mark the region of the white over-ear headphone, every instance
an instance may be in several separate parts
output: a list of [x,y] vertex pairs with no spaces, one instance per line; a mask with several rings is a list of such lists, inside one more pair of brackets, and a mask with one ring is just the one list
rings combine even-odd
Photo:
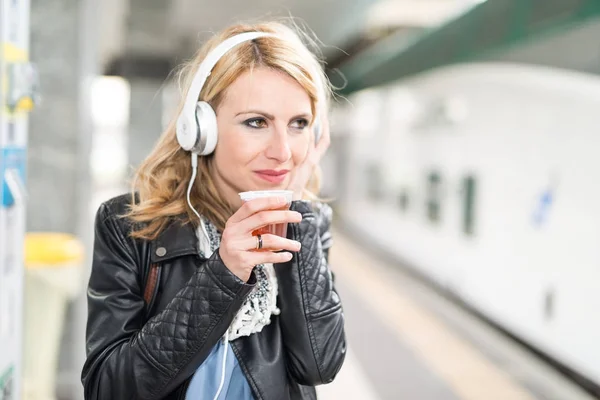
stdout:
[[219,60],[229,51],[236,46],[244,42],[267,36],[273,35],[266,32],[247,32],[236,35],[225,40],[209,53],[199,67],[194,77],[186,98],[183,109],[176,122],[176,133],[178,142],[183,149],[199,155],[207,155],[213,152],[217,144],[218,132],[215,110],[206,102],[197,100],[201,91],[212,70]]
[[[198,68],[186,97],[183,109],[177,120],[176,127],[176,134],[178,142],[183,149],[202,156],[211,154],[215,149],[218,138],[218,130],[216,118],[216,113],[208,102],[197,101],[201,91],[212,70],[220,59],[229,51],[241,43],[263,37],[274,35],[266,32],[245,32],[226,39],[210,52]],[[320,139],[321,129],[320,119],[316,119],[314,129],[316,143]]]

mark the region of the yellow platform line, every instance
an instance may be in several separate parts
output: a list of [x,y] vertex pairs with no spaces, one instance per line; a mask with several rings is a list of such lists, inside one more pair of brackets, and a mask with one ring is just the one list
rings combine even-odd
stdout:
[[[353,289],[379,318],[384,323],[391,329],[403,343],[407,344],[433,373],[442,379],[461,400],[535,400],[532,395],[487,359],[475,348],[456,334],[430,312],[399,292],[398,288],[381,273],[381,266],[377,267],[378,261],[364,254],[337,232],[335,238],[335,243],[331,251],[331,262],[337,279],[343,280]],[[400,385],[403,377],[399,376],[398,381]]]

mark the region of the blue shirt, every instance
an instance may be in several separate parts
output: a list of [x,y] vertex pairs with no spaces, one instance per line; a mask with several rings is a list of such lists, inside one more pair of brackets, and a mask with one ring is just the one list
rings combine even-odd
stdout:
[[227,354],[224,384],[220,394],[217,400],[253,400],[254,398],[246,378],[242,372],[236,357],[229,342],[225,345],[223,340],[219,340],[219,342],[214,346],[209,355],[196,371],[191,381],[186,393],[186,400],[213,400],[219,387],[221,380],[223,368],[223,354],[227,347]]

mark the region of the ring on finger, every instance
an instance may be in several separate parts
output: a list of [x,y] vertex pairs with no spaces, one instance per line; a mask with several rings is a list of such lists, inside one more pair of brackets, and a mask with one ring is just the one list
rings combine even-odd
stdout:
[[256,236],[257,240],[256,250],[262,249],[263,245],[263,242],[262,237],[260,234]]

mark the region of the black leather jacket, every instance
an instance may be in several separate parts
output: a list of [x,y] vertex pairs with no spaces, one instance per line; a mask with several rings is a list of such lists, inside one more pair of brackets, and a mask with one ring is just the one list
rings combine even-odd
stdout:
[[[197,236],[191,224],[171,223],[154,242],[129,238],[130,222],[120,216],[126,212],[129,196],[120,196],[102,204],[96,216],[93,262],[88,291],[87,358],[82,374],[86,399],[103,400],[136,399],[183,399],[191,377],[224,333],[256,281],[254,274],[245,284],[227,269],[216,250],[208,260],[199,257]],[[289,263],[275,265],[279,288],[278,305],[281,311],[261,332],[237,339],[230,343],[256,399],[277,400],[316,399],[314,386],[332,381],[343,364],[346,349],[343,311],[328,264],[328,253],[332,242],[330,234],[331,209],[325,205],[294,200],[290,208],[303,214],[302,222],[289,225],[287,236],[301,242],[302,248]],[[158,286],[154,291],[154,300],[148,307],[144,301],[143,292],[148,278],[149,264],[160,264]]]

